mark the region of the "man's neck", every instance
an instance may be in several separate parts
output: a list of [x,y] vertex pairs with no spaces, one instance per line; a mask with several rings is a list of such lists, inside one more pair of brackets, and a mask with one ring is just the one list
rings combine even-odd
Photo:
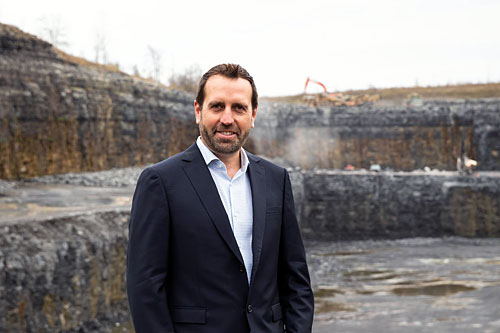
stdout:
[[237,152],[230,154],[218,154],[214,152],[215,155],[225,164],[227,171],[228,176],[232,179],[233,177],[241,167],[241,160],[240,153],[241,155],[241,150],[240,148]]

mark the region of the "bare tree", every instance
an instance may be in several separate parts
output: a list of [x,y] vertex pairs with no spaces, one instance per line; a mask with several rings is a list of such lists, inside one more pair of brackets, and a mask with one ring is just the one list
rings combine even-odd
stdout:
[[49,18],[44,16],[39,19],[41,26],[41,35],[46,39],[53,45],[59,48],[61,48],[69,46],[69,42],[67,40],[66,32],[66,28],[59,16],[53,16]]
[[202,73],[201,68],[197,65],[192,65],[186,69],[183,73],[176,74],[172,74],[169,79],[169,87],[173,89],[179,90],[192,93],[196,93],[198,88],[198,83],[201,77]]
[[108,61],[107,56],[106,43],[106,39],[105,35],[101,32],[97,32],[95,35],[94,50],[94,61],[97,63],[106,64]]
[[132,69],[133,73],[134,76],[139,77],[141,76],[139,69],[137,65],[134,65]]
[[161,51],[155,48],[150,45],[148,45],[148,51],[152,66],[151,75],[152,79],[158,82],[160,82],[160,78],[162,71],[162,66],[161,62],[162,58],[162,54]]

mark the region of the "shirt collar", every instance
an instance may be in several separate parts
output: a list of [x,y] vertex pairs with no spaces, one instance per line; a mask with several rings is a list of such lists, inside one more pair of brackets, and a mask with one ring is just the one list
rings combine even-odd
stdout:
[[[216,160],[220,160],[202,141],[200,136],[196,139],[196,143],[200,151],[207,166],[213,161]],[[246,151],[242,148],[241,147],[240,154],[240,158],[241,166],[240,170],[244,173],[246,172],[249,164],[249,160],[247,156]]]

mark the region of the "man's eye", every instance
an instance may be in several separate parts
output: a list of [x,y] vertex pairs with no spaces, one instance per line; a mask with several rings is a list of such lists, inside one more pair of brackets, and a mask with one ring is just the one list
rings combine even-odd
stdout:
[[238,111],[244,111],[247,109],[242,105],[235,105],[234,108]]
[[211,109],[215,110],[219,110],[223,108],[224,107],[220,104],[214,104],[216,105],[212,105]]

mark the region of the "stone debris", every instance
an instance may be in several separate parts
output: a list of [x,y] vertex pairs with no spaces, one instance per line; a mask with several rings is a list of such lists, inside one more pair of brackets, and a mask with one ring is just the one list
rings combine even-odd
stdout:
[[6,194],[8,191],[16,186],[16,182],[12,181],[7,181],[0,179],[0,197],[6,195]]
[[130,167],[126,168],[119,168],[102,171],[94,172],[71,173],[52,175],[48,175],[24,180],[23,182],[30,183],[53,184],[66,184],[86,186],[105,187],[126,187],[131,186],[135,187],[138,178],[141,172],[146,167]]

